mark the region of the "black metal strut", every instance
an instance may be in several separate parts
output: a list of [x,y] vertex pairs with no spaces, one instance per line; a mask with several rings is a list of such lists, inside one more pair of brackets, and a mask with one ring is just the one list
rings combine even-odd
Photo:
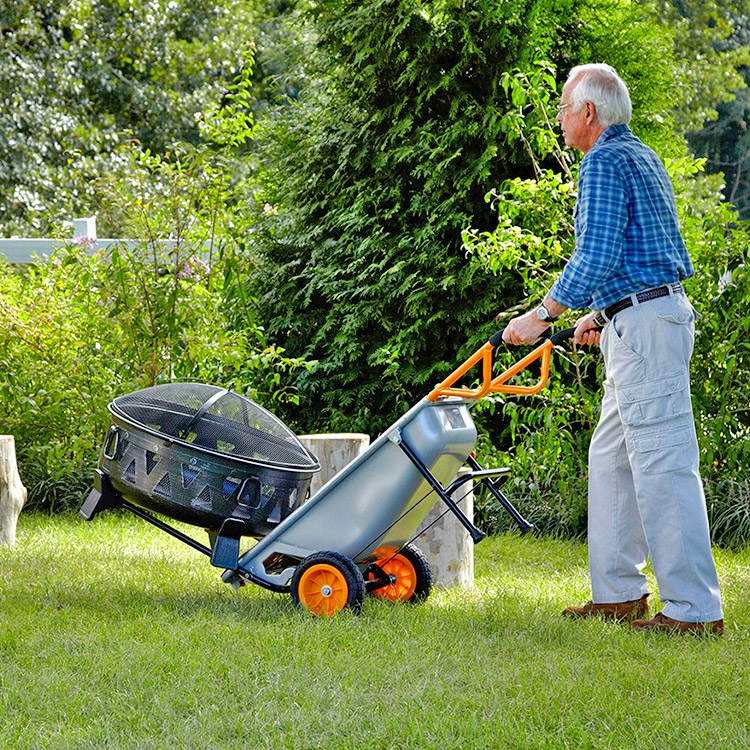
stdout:
[[463,512],[447,493],[445,489],[429,470],[414,450],[401,435],[397,443],[411,461],[440,498],[449,508],[468,532],[471,536],[475,544],[480,542],[486,535],[475,526],[466,516]]
[[78,513],[87,520],[92,520],[98,513],[108,509],[121,508],[133,514],[189,546],[193,549],[210,558],[212,563],[218,567],[224,567],[224,563],[240,576],[264,588],[279,593],[289,593],[290,587],[267,582],[240,565],[237,561],[240,535],[236,523],[229,529],[230,522],[235,522],[244,523],[240,519],[232,518],[225,519],[221,531],[225,533],[225,540],[233,541],[236,535],[237,549],[232,549],[231,554],[227,554],[227,550],[219,546],[218,542],[222,541],[221,532],[217,539],[217,545],[213,550],[161,520],[151,513],[127,501],[111,484],[107,475],[96,469],[94,480],[94,487]]
[[[509,473],[510,468],[483,469],[471,454],[467,460],[473,471],[461,477],[456,478],[445,490],[446,493],[452,495],[458,487],[469,481],[480,479],[480,483],[487,488],[519,525],[521,534],[533,531],[535,527],[527,521],[521,515],[499,489],[496,483],[492,481],[489,477]],[[381,564],[385,565],[398,555],[409,544],[413,542],[444,517],[451,510],[450,507],[398,549],[386,560]],[[386,574],[379,565],[372,563],[366,571],[375,569],[381,573],[380,580],[366,581],[366,586],[368,591],[388,585],[382,577]],[[405,515],[425,499],[434,490],[431,490],[413,506],[406,511]],[[472,491],[472,487],[456,502],[458,506]]]
[[[498,501],[518,525],[522,535],[535,529],[534,525],[527,521],[504,495],[500,490],[496,483],[488,476],[484,476],[481,480],[480,484],[484,485],[488,490]],[[476,472],[480,472],[484,471],[474,457],[470,455],[467,459],[469,466]]]

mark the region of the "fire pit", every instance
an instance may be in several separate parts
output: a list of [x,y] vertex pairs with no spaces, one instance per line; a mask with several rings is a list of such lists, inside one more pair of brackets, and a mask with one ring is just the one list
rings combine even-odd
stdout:
[[232,517],[244,520],[246,536],[264,537],[304,501],[313,475],[321,465],[282,421],[250,399],[228,390],[205,384],[175,383],[151,387],[116,398],[108,407],[113,423],[107,436],[99,462],[99,469],[122,497],[136,505],[211,530],[218,530],[225,519]]

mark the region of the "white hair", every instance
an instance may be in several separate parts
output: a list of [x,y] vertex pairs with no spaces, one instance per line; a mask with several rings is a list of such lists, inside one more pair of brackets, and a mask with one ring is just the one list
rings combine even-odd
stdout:
[[575,111],[579,111],[587,100],[595,105],[598,122],[604,128],[617,124],[625,124],[630,121],[632,113],[632,106],[628,90],[626,85],[612,66],[604,64],[588,64],[574,67],[569,73],[567,83],[575,85],[571,94],[571,101]]

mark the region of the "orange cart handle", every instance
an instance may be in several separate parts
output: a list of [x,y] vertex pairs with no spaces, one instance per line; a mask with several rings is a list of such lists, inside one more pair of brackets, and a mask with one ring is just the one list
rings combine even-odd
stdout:
[[[549,376],[549,369],[552,347],[573,337],[575,329],[569,327],[554,334],[525,357],[497,377],[492,378],[493,358],[492,351],[502,340],[502,331],[496,333],[479,349],[450,375],[433,389],[428,396],[428,400],[435,401],[441,397],[454,396],[479,399],[490,393],[501,393],[517,395],[529,395],[537,393],[545,387]],[[541,359],[541,373],[538,382],[531,386],[519,386],[506,384],[508,381],[538,359]],[[482,384],[478,387],[473,389],[453,386],[480,361],[482,365]]]

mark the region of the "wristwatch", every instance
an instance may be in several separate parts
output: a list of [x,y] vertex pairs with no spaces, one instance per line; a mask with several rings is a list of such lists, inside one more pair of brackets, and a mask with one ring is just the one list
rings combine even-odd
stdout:
[[559,319],[556,317],[551,315],[547,308],[541,303],[536,309],[536,314],[539,320],[548,323],[554,323]]

